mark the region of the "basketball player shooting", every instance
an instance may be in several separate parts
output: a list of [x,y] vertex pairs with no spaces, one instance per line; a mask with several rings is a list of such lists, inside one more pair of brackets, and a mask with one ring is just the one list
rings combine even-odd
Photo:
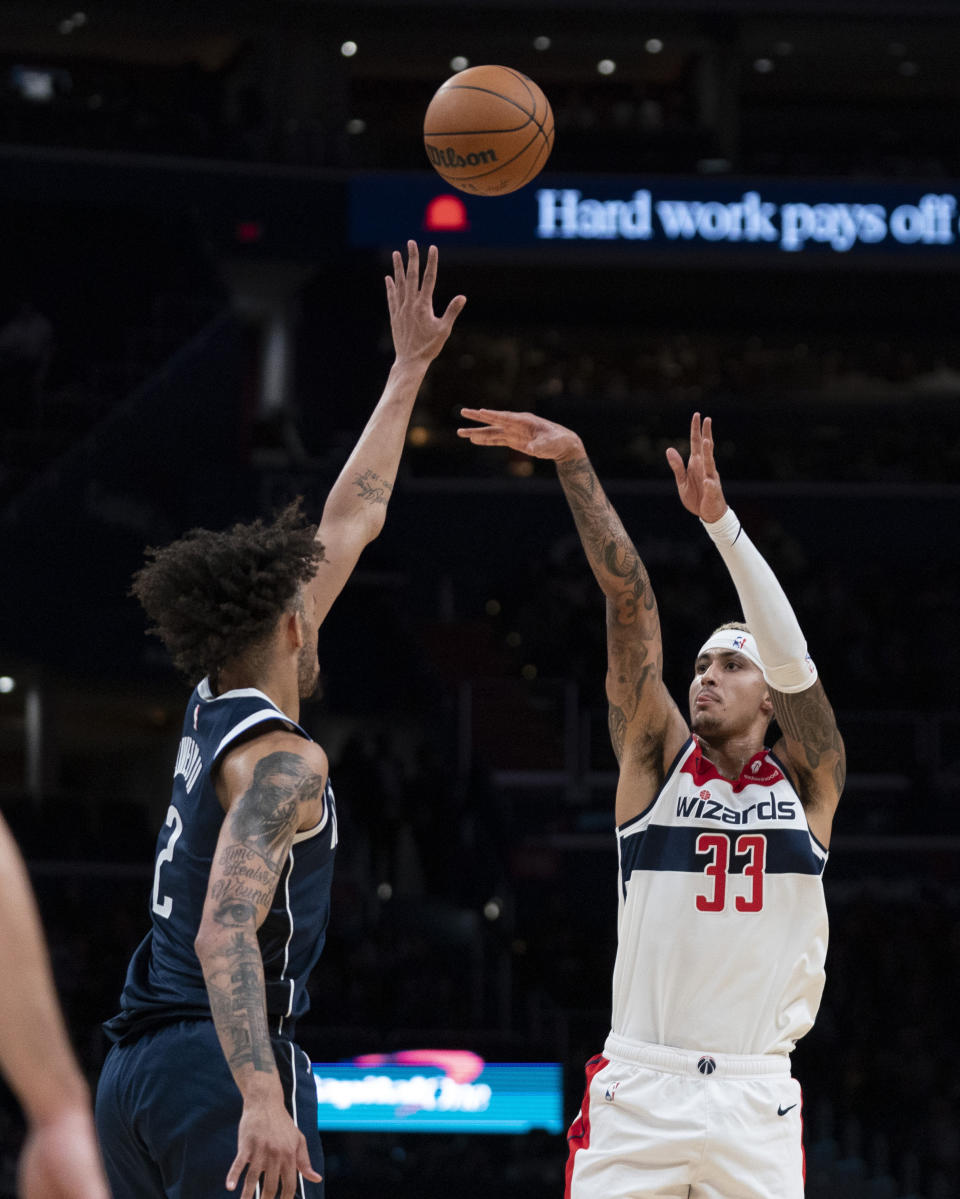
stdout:
[[187,706],[168,809],[155,852],[150,930],[130,961],[118,1015],[105,1026],[113,1042],[97,1086],[96,1121],[114,1199],[207,1199],[234,1191],[244,1199],[319,1199],[324,1195],[316,1094],[309,1058],[294,1042],[295,1022],[310,1006],[305,984],[323,949],[338,833],[326,753],[299,725],[301,700],[313,694],[318,681],[318,629],[366,546],[382,529],[414,401],[430,363],[442,349],[466,300],[458,295],[439,318],[433,310],[438,251],[431,246],[421,282],[418,247],[410,241],[406,266],[397,252],[386,288],[395,355],[384,392],[325,502],[319,527],[307,524],[294,503],[271,524],[238,525],[222,534],[198,529],[151,555],[133,588],[177,665],[196,685]]
[[[708,635],[695,660],[686,720],[664,687],[659,614],[646,568],[603,490],[577,433],[534,415],[465,408],[462,416],[482,424],[457,430],[474,444],[503,446],[554,462],[592,571],[606,596],[608,725],[619,768],[616,802],[619,878],[618,950],[614,969],[612,1027],[602,1053],[588,1062],[584,1101],[570,1131],[566,1199],[802,1199],[804,1184],[800,1087],[790,1074],[789,1052],[813,1024],[823,990],[827,919],[821,878],[845,772],[844,745],[794,612],[774,575],[726,503],[714,460],[711,419],[692,418],[688,462],[674,448],[666,451],[682,504],[701,521],[720,553],[737,590],[746,621],[722,625]],[[763,746],[773,718],[782,732],[771,751]]]

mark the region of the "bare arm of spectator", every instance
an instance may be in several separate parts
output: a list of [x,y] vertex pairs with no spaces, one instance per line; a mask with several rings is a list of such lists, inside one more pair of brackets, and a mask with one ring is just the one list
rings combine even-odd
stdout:
[[35,901],[22,856],[5,822],[0,818],[0,1055],[0,1066],[24,1110],[30,1128],[19,1166],[19,1194],[25,1199],[109,1199],[95,1135],[88,1087],[70,1046],[60,1007],[55,994],[49,957]]

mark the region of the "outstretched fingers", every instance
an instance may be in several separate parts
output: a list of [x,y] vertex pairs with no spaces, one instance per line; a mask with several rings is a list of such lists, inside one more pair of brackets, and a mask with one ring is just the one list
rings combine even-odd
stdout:
[[423,274],[421,289],[423,295],[428,301],[432,300],[433,293],[437,275],[438,259],[437,247],[431,244],[428,248],[427,259]]
[[712,434],[712,418],[706,417],[703,422],[702,429],[702,448],[705,477],[713,477],[717,475],[714,458],[714,444]]
[[405,291],[405,284],[406,280],[402,254],[398,251],[393,251],[392,255],[393,271],[393,281],[396,293],[396,300],[402,301]]
[[456,431],[458,436],[480,445],[506,444],[506,433],[503,420],[508,414],[497,410],[462,408],[460,416],[483,423],[473,426],[460,427]]
[[683,461],[682,455],[673,447],[668,447],[666,451],[667,460],[674,476],[678,487],[683,487],[686,480],[686,468]]
[[463,309],[467,301],[465,296],[461,294],[455,297],[450,301],[445,310],[441,319],[445,329],[448,332]]
[[695,412],[691,418],[690,437],[690,457],[699,456],[702,451],[702,439],[701,418],[699,412]]
[[460,414],[469,419],[488,423],[508,418],[513,414],[508,411],[502,410],[495,410],[484,408],[479,408],[461,407]]
[[407,243],[407,256],[406,281],[411,287],[415,293],[418,289],[420,273],[419,254],[419,248],[417,242],[411,239]]

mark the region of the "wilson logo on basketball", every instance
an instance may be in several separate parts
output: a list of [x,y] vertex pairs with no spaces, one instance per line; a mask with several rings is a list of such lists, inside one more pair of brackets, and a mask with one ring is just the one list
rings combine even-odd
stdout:
[[465,155],[458,153],[454,147],[450,146],[442,148],[430,143],[425,143],[429,158],[434,166],[439,166],[459,168],[497,162],[496,152],[491,148],[476,152],[472,152]]
[[554,142],[554,119],[548,100],[538,85],[517,70],[494,64],[484,64],[456,72],[438,88],[424,114],[423,133],[426,154],[433,168],[452,186],[474,194],[494,196],[517,190],[535,178],[548,159]]

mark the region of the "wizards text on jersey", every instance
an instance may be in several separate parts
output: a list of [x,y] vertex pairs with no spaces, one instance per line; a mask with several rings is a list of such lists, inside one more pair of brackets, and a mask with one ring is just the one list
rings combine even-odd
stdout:
[[[827,857],[810,835],[800,800],[777,760],[765,750],[755,756],[736,781],[723,779],[695,743],[686,745],[673,769],[668,772],[668,783],[648,810],[619,829],[621,884],[625,896],[631,875],[636,871],[667,871],[702,874],[722,860],[730,874],[746,873],[762,861],[763,874],[821,875]],[[716,845],[717,835],[729,840],[728,850]],[[716,829],[714,835],[704,838],[703,829]],[[666,793],[675,787],[673,802]],[[754,836],[740,835],[749,830]]]

